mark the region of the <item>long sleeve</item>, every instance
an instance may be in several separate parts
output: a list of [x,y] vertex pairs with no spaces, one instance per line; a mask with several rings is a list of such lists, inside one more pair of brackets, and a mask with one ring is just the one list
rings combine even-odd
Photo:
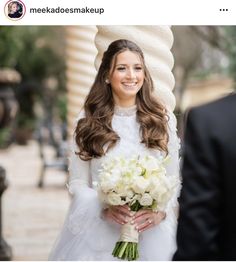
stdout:
[[[84,221],[83,217],[88,220],[92,219],[97,216],[100,216],[100,214],[102,207],[99,202],[98,197],[97,190],[92,188],[92,178],[90,165],[90,161],[85,161],[80,159],[80,157],[76,154],[79,150],[74,137],[71,143],[71,150],[69,160],[69,177],[68,188],[73,197],[71,204],[71,210],[75,210],[69,218],[69,227],[72,232],[78,232],[82,230],[81,226]],[[81,112],[77,121],[83,117],[84,113],[85,112]]]
[[[92,183],[90,167],[90,161],[85,161],[81,160],[79,156],[75,153],[79,151],[79,149],[75,141],[75,139],[73,136],[71,143],[71,147],[69,159],[69,177],[68,188],[70,193],[75,196],[75,195],[88,193],[89,194],[96,194],[96,191],[91,187]],[[77,120],[77,121],[84,116],[84,112],[82,111],[79,116]]]
[[[84,231],[83,225],[90,223],[93,221],[99,221],[100,214],[102,207],[98,198],[97,190],[92,188],[92,182],[91,167],[91,161],[87,161],[81,160],[77,153],[79,150],[74,137],[71,143],[71,150],[69,158],[69,178],[68,187],[69,191],[73,196],[70,208],[70,214],[68,218],[68,227],[73,234],[77,234]],[[83,116],[84,112],[81,112],[77,121]]]
[[82,188],[89,188],[91,184],[90,173],[90,162],[88,161],[84,161],[80,159],[76,152],[78,152],[78,148],[76,145],[74,138],[73,137],[73,141],[71,143],[71,150],[69,158],[69,184],[68,182],[69,188],[69,192],[74,195]]

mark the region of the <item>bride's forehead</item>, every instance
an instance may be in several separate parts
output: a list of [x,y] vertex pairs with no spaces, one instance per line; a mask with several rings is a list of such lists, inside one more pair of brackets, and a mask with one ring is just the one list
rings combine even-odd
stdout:
[[136,52],[130,51],[131,50],[127,50],[125,51],[124,51],[118,54],[116,58],[115,64],[124,63],[132,63],[130,62],[137,64],[137,63],[141,63],[142,62],[141,59],[140,55]]
[[111,69],[114,69],[115,66],[120,65],[127,65],[134,64],[132,65],[139,64],[144,65],[144,62],[139,53],[132,51],[127,50],[122,52],[121,52],[113,57],[111,64]]

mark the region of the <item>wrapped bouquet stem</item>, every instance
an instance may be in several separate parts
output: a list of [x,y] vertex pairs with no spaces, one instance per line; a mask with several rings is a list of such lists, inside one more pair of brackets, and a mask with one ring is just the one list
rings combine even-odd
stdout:
[[[112,253],[113,256],[124,260],[137,260],[139,256],[138,250],[138,246],[139,232],[136,230],[135,225],[131,224],[131,221],[128,221],[126,224],[122,225],[119,241],[116,244],[114,249]],[[142,207],[138,204],[138,200],[131,208],[132,211],[138,211]]]
[[[133,158],[128,159],[123,157],[117,157],[109,159],[102,164],[102,169],[100,170],[98,188],[99,195],[102,202],[111,206],[122,205],[129,205],[131,211],[136,212],[141,209],[149,209],[156,212],[159,211],[164,211],[170,199],[173,194],[178,182],[174,176],[167,176],[165,166],[166,158],[156,158],[152,156],[146,156],[142,157],[138,156]],[[138,243],[139,233],[129,221],[129,222],[122,226],[121,231],[120,238],[116,244],[112,254],[115,257],[125,260],[137,260],[139,256],[138,251]]]

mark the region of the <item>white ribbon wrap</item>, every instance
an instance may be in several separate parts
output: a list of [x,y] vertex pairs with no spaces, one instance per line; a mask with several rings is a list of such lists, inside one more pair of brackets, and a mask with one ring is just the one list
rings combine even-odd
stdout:
[[138,231],[135,229],[135,225],[133,225],[129,222],[124,225],[123,225],[121,229],[121,233],[119,241],[122,242],[131,242],[138,243],[138,239],[139,235]]

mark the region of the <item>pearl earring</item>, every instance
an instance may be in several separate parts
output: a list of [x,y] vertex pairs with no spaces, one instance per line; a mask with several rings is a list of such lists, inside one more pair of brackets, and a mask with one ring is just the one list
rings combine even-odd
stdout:
[[106,84],[109,84],[110,82],[107,78],[105,81]]

